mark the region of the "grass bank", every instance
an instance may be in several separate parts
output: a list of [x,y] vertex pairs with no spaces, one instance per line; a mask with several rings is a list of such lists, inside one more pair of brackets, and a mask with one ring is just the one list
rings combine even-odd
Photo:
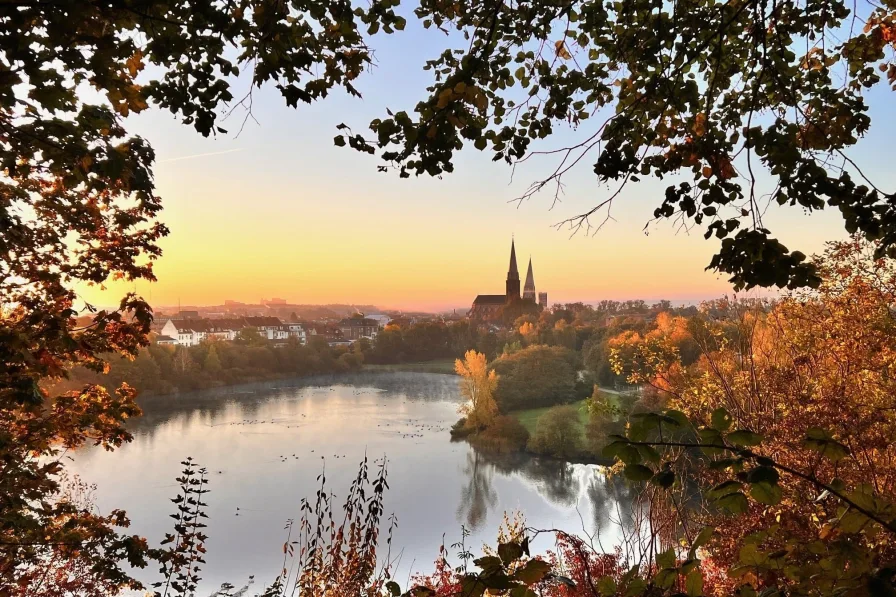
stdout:
[[[542,407],[515,411],[511,412],[529,432],[534,435],[539,418],[546,413],[552,407]],[[572,403],[577,409],[579,416],[579,422],[584,427],[589,422],[589,415],[587,405],[588,399],[583,400]],[[618,401],[619,395],[607,392],[601,391],[601,396],[614,406],[619,406]]]
[[416,372],[427,373],[450,374],[455,374],[455,359],[438,359],[436,360],[411,363],[389,364],[380,365],[378,364],[366,364],[362,367],[364,371],[379,372]]

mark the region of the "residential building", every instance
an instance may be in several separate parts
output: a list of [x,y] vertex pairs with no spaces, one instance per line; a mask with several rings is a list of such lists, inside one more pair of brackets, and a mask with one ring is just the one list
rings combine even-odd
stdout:
[[293,338],[298,339],[301,344],[306,344],[307,340],[306,330],[304,324],[296,322],[290,322],[283,325],[287,332],[289,338]]
[[343,338],[350,341],[357,340],[361,338],[371,338],[375,337],[379,329],[379,324],[376,320],[362,317],[354,317],[343,319],[339,324],[339,328],[342,333]]
[[254,317],[247,317],[243,318],[247,327],[255,328],[261,336],[271,340],[286,340],[289,336],[288,331],[283,328],[283,324],[279,318],[270,316],[258,316]]

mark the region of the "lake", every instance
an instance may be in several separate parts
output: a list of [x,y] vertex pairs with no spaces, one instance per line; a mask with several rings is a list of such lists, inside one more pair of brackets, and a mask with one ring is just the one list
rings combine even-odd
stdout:
[[[385,496],[385,511],[399,517],[391,555],[400,555],[395,576],[404,587],[410,572],[430,572],[444,538],[446,546],[460,540],[462,526],[471,531],[466,543],[478,557],[483,543],[493,545],[504,513],[522,512],[529,526],[599,534],[602,546],[609,549],[620,540],[619,512],[628,511],[625,486],[607,481],[596,466],[565,463],[518,454],[499,456],[479,452],[464,442],[451,442],[448,429],[458,419],[459,390],[456,376],[426,373],[384,372],[351,374],[238,386],[146,400],[143,416],[131,424],[135,441],[113,452],[90,448],[76,452],[71,468],[85,481],[96,484],[95,501],[101,512],[123,507],[132,519],[132,531],[145,536],[156,546],[170,528],[180,462],[189,456],[209,470],[207,563],[203,568],[199,595],[209,595],[225,581],[241,587],[251,574],[257,579],[253,589],[275,577],[281,564],[286,520],[299,517],[299,499],[315,496],[318,476],[325,467],[328,487],[340,505],[365,453],[371,460],[386,457],[390,489]],[[142,581],[158,580],[154,568],[136,573]],[[534,549],[550,548],[547,539]]]

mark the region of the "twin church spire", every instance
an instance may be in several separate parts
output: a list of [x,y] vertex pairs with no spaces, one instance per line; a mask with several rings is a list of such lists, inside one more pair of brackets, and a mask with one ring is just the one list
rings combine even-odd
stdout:
[[[506,294],[508,302],[521,299],[520,288],[520,281],[515,250],[515,241],[512,239],[509,269],[506,282]],[[525,284],[521,298],[536,301],[536,294],[533,270],[531,257],[530,256]]]
[[521,284],[515,248],[515,243],[512,239],[509,266],[506,281],[505,294],[491,295],[480,294],[474,300],[469,315],[471,319],[479,321],[501,321],[505,307],[515,304],[519,304],[522,300],[536,302],[540,308],[547,308],[547,292],[536,293],[532,262],[530,256],[524,289],[521,294]]

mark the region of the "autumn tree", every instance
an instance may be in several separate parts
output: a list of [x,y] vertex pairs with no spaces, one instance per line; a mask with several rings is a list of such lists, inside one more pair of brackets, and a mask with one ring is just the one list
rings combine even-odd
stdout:
[[211,374],[216,374],[221,371],[222,367],[215,343],[213,342],[209,344],[208,349],[203,365],[203,370]]
[[471,350],[466,352],[464,359],[456,359],[455,364],[455,370],[461,378],[460,385],[461,395],[467,400],[460,406],[459,410],[466,418],[466,428],[471,429],[481,429],[487,427],[497,415],[498,409],[494,396],[498,383],[498,377],[494,370],[488,370],[486,355]]
[[[131,439],[123,423],[139,413],[132,388],[125,384],[112,393],[95,383],[55,396],[45,389],[75,365],[105,372],[111,354],[133,358],[146,343],[153,315],[147,303],[131,293],[122,298],[116,309],[99,310],[80,301],[78,288],[120,280],[154,280],[153,263],[161,253],[158,242],[168,231],[157,219],[163,203],[154,188],[154,152],[146,140],[127,134],[124,117],[153,107],[167,110],[203,135],[222,133],[223,107],[251,106],[253,87],[274,84],[289,105],[314,101],[338,87],[356,95],[355,79],[372,60],[362,30],[380,28],[388,32],[405,26],[386,1],[361,8],[344,1],[327,2],[300,12],[284,2],[136,1],[31,0],[0,3],[0,336],[0,582],[4,588],[28,585],[35,567],[61,553],[80,558],[102,588],[136,586],[120,564],[144,565],[145,542],[119,533],[128,520],[120,510],[103,517],[78,507],[58,492],[63,452],[89,443],[112,449]],[[245,71],[245,92],[234,92],[235,77]],[[90,316],[78,324],[79,312]]]
[[[893,500],[896,495],[896,442],[896,388],[891,373],[896,357],[896,322],[892,310],[896,300],[896,266],[891,260],[874,258],[875,249],[859,241],[832,243],[815,264],[822,281],[816,292],[794,292],[766,310],[759,304],[744,308],[729,304],[729,320],[698,319],[692,339],[700,346],[700,358],[690,366],[683,365],[672,340],[681,330],[671,326],[650,338],[629,339],[620,361],[628,360],[630,381],[650,385],[676,412],[706,429],[699,437],[705,443],[722,445],[721,436],[732,432],[743,446],[763,445],[751,452],[763,458],[754,463],[765,467],[751,476],[745,472],[748,461],[730,452],[711,470],[702,472],[704,480],[716,485],[715,496],[729,495],[721,484],[730,473],[741,473],[736,482],[761,482],[760,487],[751,489],[752,504],[734,495],[738,486],[730,485],[729,507],[740,515],[734,518],[721,517],[716,509],[697,510],[689,524],[713,523],[721,532],[712,545],[714,558],[735,567],[745,547],[760,533],[763,553],[786,549],[789,564],[799,571],[789,581],[807,581],[820,561],[838,576],[830,583],[854,588],[863,574],[873,574],[896,558],[896,525],[892,524]],[[878,512],[886,533],[875,530],[874,515]],[[853,556],[837,551],[848,544]],[[643,414],[643,421],[656,415]]]

